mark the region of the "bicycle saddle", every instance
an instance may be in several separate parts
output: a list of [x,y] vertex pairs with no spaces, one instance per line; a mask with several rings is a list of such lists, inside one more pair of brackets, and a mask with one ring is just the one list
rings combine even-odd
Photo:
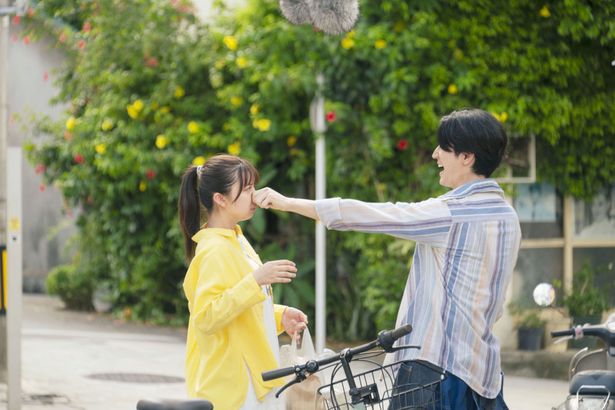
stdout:
[[576,394],[581,386],[589,386],[582,389],[581,394],[605,395],[608,393],[604,388],[596,386],[603,386],[609,391],[611,395],[615,395],[615,371],[603,370],[589,370],[585,371],[581,371],[577,373],[572,377],[569,390],[571,394]]
[[213,410],[213,404],[206,400],[140,400],[137,404],[137,410]]

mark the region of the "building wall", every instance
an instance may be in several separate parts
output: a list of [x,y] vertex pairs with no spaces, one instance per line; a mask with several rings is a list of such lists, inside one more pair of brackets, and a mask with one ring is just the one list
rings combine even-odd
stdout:
[[[8,112],[8,146],[23,146],[26,141],[33,140],[33,126],[36,118],[43,115],[58,119],[64,107],[50,105],[49,100],[57,94],[57,88],[53,86],[55,70],[62,64],[63,55],[55,49],[49,39],[29,43],[20,38],[20,26],[11,26],[9,34],[8,49],[7,90]],[[42,186],[42,177],[35,173],[34,167],[24,158],[22,171],[23,181],[23,220],[24,290],[31,292],[42,291],[45,278],[51,268],[67,260],[67,256],[63,251],[67,240],[73,230],[74,222],[63,215],[63,206],[60,194],[53,186]],[[0,185],[0,196],[2,243],[6,240],[6,183]],[[40,141],[37,136],[35,141]]]

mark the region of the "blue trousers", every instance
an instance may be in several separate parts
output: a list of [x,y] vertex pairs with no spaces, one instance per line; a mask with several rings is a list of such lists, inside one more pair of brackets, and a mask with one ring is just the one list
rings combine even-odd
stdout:
[[[502,390],[495,399],[485,398],[474,391],[461,379],[429,363],[421,361],[407,361],[402,363],[396,378],[389,407],[389,410],[424,409],[445,410],[509,410],[504,401]],[[444,374],[444,380],[438,383]],[[428,386],[420,389],[416,386]]]

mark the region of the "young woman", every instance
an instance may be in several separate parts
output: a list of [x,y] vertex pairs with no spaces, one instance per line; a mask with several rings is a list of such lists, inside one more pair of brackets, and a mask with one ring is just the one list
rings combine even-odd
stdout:
[[[276,387],[284,384],[282,380],[263,382],[261,372],[277,368],[279,352],[277,335],[285,330],[291,336],[307,327],[307,317],[299,309],[273,304],[271,287],[272,283],[290,283],[297,271],[294,262],[287,260],[270,261],[263,264],[244,236],[237,223],[251,218],[257,208],[252,199],[255,184],[259,177],[257,170],[246,160],[231,155],[218,155],[211,158],[202,166],[189,168],[182,178],[179,202],[179,218],[185,241],[186,256],[190,263],[183,286],[189,304],[190,316],[187,339],[186,376],[188,392],[191,397],[209,399],[218,409],[272,409],[283,408],[283,402],[274,397]],[[207,211],[207,224],[201,225],[201,206]]]

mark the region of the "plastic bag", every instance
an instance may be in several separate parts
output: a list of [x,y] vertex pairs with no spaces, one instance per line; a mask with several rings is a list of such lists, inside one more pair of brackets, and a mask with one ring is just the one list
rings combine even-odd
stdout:
[[[319,373],[309,375],[303,382],[293,385],[285,391],[286,410],[319,410],[325,408],[323,403],[318,396],[318,389],[322,386],[321,377],[326,377],[319,372]],[[288,367],[297,364],[303,364],[309,360],[317,359],[311,336],[308,329],[305,329],[303,333],[297,338],[293,338],[290,345],[287,344],[280,347],[280,363],[281,367]],[[333,351],[326,349],[324,355],[333,354]]]

